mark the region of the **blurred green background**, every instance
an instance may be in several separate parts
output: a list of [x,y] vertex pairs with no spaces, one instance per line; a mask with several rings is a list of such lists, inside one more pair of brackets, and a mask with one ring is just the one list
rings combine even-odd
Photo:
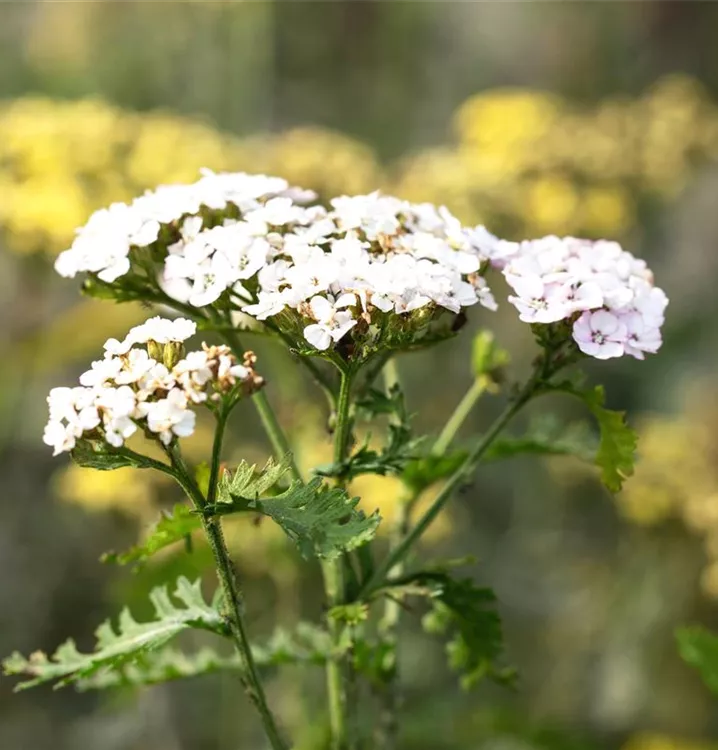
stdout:
[[[477,555],[476,576],[499,593],[510,658],[522,676],[516,693],[486,684],[463,694],[446,668],[441,645],[421,633],[418,613],[408,614],[401,652],[405,719],[401,746],[407,750],[556,749],[689,750],[718,742],[717,705],[675,653],[673,628],[691,621],[718,628],[718,402],[714,376],[718,266],[718,4],[685,2],[563,3],[417,2],[127,2],[0,3],[0,488],[0,651],[51,649],[71,633],[86,647],[98,622],[129,600],[141,615],[148,588],[171,574],[199,574],[208,564],[203,550],[163,557],[136,575],[99,563],[101,552],[130,545],[177,495],[163,480],[125,472],[88,473],[51,458],[41,439],[47,389],[72,382],[110,336],[119,335],[147,314],[139,308],[90,302],[52,272],[52,259],[93,209],[164,182],[193,179],[199,167],[277,173],[324,196],[382,188],[406,198],[444,203],[459,216],[513,239],[555,232],[614,238],[648,261],[671,299],[663,351],[648,360],[595,363],[590,376],[607,384],[610,405],[627,409],[643,437],[637,475],[618,498],[607,496],[591,473],[567,460],[488,466],[428,536],[421,555]],[[256,720],[235,679],[219,676],[127,694],[80,694],[39,690],[14,696],[11,679],[0,680],[0,748],[11,750],[198,750],[263,747]],[[302,564],[271,527],[239,525],[228,530],[247,592],[253,636],[321,612],[317,570]],[[418,427],[436,432],[469,381],[470,333],[433,351],[399,358],[399,368]],[[324,461],[328,448],[321,397],[280,351],[260,346],[270,397],[290,428],[305,466]],[[319,750],[325,741],[321,673],[269,673],[269,694],[301,749]],[[493,326],[513,354],[512,374],[521,377],[535,349],[506,302],[495,316],[479,310],[471,326]],[[250,407],[236,414],[228,457],[262,460],[269,454]],[[368,505],[392,517],[393,481],[376,479],[356,485]],[[488,397],[465,434],[480,428],[494,415],[499,399]],[[203,460],[210,426],[192,440],[192,458]]]

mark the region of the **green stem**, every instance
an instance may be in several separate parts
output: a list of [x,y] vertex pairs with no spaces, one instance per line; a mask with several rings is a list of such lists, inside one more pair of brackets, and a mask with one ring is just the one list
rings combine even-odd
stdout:
[[365,598],[383,585],[387,577],[397,564],[401,563],[412,548],[439,514],[453,494],[466,479],[486,451],[508,423],[533,396],[538,379],[532,378],[521,392],[510,402],[443,487],[431,505],[411,530],[406,534],[401,542],[378,567],[372,577],[365,585],[358,598]]
[[[383,640],[391,649],[390,659],[381,688],[381,708],[375,733],[375,745],[378,750],[394,750],[397,744],[399,724],[398,715],[401,699],[397,648],[399,639],[398,634],[401,616],[401,603],[395,599],[387,598],[384,607],[384,613],[379,624],[379,630]],[[396,548],[409,531],[410,509],[410,498],[402,491],[397,498],[396,514],[390,532],[390,552]],[[399,383],[399,374],[396,359],[392,358],[386,362],[383,372],[384,385],[387,392]],[[391,572],[398,577],[403,571],[403,563],[399,562]]]
[[467,391],[444,426],[432,449],[432,454],[436,456],[440,456],[444,454],[455,438],[458,432],[473,408],[485,391],[487,386],[487,380],[483,376],[475,379],[471,386]]
[[[273,750],[289,750],[289,746],[281,735],[273,715],[269,707],[253,656],[242,613],[243,607],[242,598],[235,575],[231,559],[224,539],[220,519],[201,514],[202,524],[213,554],[227,612],[231,633],[242,664],[241,680],[248,696],[258,712],[265,732]],[[173,446],[169,451],[177,480],[190,497],[196,509],[201,509],[207,502],[185,464],[177,447]],[[216,438],[213,450],[213,465],[219,466],[220,437],[219,442]],[[208,497],[213,496],[216,491],[210,486]]]
[[[347,719],[348,704],[347,700],[350,678],[348,665],[343,658],[334,658],[327,661],[326,674],[332,750],[348,750],[350,743]],[[351,428],[350,413],[351,376],[344,371],[341,376],[340,389],[337,401],[334,440],[334,463],[339,464],[345,460],[346,456]],[[345,596],[344,563],[343,557],[333,560],[322,561],[322,568],[325,590],[329,606],[333,607],[344,603]],[[338,646],[342,633],[342,624],[329,617],[328,626],[334,646]]]
[[208,482],[207,505],[213,505],[216,500],[217,488],[219,477],[219,473],[223,440],[229,413],[226,408],[221,407],[217,415],[212,451],[209,480]]
[[[269,402],[264,389],[254,394],[252,401],[259,415],[266,434],[269,439],[276,457],[278,461],[288,455],[290,459],[290,471],[293,478],[298,481],[302,481],[301,473],[296,463],[295,458],[287,437],[280,424]],[[222,335],[237,358],[241,360],[245,353],[238,336],[234,330],[225,330]]]

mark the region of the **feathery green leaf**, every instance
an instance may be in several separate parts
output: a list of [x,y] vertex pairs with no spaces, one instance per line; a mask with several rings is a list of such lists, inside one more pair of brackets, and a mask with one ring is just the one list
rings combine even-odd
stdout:
[[127,609],[122,610],[116,629],[109,620],[101,624],[96,632],[97,643],[92,653],[80,653],[72,640],[67,641],[59,647],[51,658],[39,651],[26,658],[16,652],[2,663],[6,675],[25,675],[32,678],[17,685],[17,690],[48,682],[55,682],[57,687],[91,677],[99,672],[118,669],[136,660],[149,651],[163,646],[176,635],[187,628],[199,628],[226,635],[226,628],[223,619],[215,607],[206,603],[202,595],[199,580],[191,584],[185,577],[178,578],[173,602],[166,587],[155,588],[149,595],[155,611],[155,620],[139,624]]
[[633,474],[638,437],[635,431],[626,423],[625,412],[609,410],[604,407],[605,395],[602,385],[592,389],[580,390],[569,383],[562,383],[550,386],[550,390],[567,393],[576,397],[583,401],[596,419],[600,430],[600,440],[594,463],[601,469],[601,481],[612,492],[619,492],[624,480]]
[[416,595],[426,597],[430,600],[433,609],[422,619],[427,632],[443,635],[448,638],[447,650],[451,667],[461,674],[462,685],[466,688],[472,687],[484,676],[505,684],[511,684],[516,676],[514,670],[499,666],[504,654],[504,647],[501,621],[496,608],[496,597],[491,589],[477,586],[470,578],[456,579],[444,572],[422,571],[404,577],[391,583],[383,592],[392,595]]
[[[115,669],[102,669],[95,674],[78,682],[78,688],[82,690],[149,685],[180,679],[205,675],[223,671],[229,671],[242,674],[243,668],[238,654],[221,655],[209,648],[204,648],[193,654],[186,654],[170,646],[142,654],[137,660]],[[347,639],[335,646],[328,631],[309,623],[301,622],[291,631],[279,628],[265,644],[251,646],[256,665],[262,668],[303,663],[321,665],[331,658],[336,658],[347,652],[351,645]]]
[[191,534],[201,527],[201,521],[198,515],[187,505],[181,503],[176,505],[171,513],[163,513],[160,519],[151,530],[143,542],[122,553],[109,552],[102,556],[103,561],[122,565],[133,564],[142,564],[150,557],[159,551],[177,542],[184,540]]
[[204,509],[206,513],[218,515],[247,511],[255,511],[272,518],[295,543],[304,557],[316,556],[328,559],[336,558],[342,551],[355,549],[374,537],[380,520],[378,511],[367,517],[363,511],[357,509],[359,498],[352,498],[342,488],[329,488],[318,476],[306,484],[294,481],[287,490],[273,497],[259,498],[260,493],[273,486],[286,469],[282,464],[265,466],[266,475],[254,476],[254,468],[243,462],[232,477],[225,473],[219,485],[217,503]]

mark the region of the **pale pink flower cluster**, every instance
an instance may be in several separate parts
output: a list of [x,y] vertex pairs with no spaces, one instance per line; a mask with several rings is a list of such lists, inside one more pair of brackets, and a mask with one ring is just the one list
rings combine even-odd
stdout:
[[530,323],[549,324],[564,321],[571,321],[573,338],[581,351],[600,360],[629,355],[642,360],[646,353],[655,353],[662,344],[661,329],[668,300],[664,292],[653,284],[653,275],[644,262],[621,248],[618,243],[604,240],[595,241],[549,236],[517,243],[497,241],[489,251],[492,264],[500,269],[514,293],[508,300],[518,309],[520,320]]
[[[44,432],[44,442],[54,448],[54,455],[74,449],[77,440],[84,436],[101,439],[117,449],[140,428],[157,437],[167,446],[175,437],[187,437],[194,432],[196,415],[191,407],[216,399],[239,383],[249,391],[256,389],[262,382],[253,369],[253,355],[248,355],[243,364],[239,364],[227,347],[203,345],[203,349],[183,355],[182,343],[197,331],[195,323],[182,319],[172,320],[156,317],[132,329],[122,342],[111,338],[105,343],[105,358],[92,363],[91,368],[80,376],[80,386],[53,388],[48,397],[49,419]],[[159,354],[166,353],[163,361],[153,358],[142,344],[146,344]]]

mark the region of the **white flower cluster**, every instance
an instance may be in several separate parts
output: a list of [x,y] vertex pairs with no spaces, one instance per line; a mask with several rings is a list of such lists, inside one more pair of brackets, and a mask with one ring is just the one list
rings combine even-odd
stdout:
[[573,338],[582,352],[599,360],[628,355],[643,360],[645,353],[655,353],[662,344],[661,329],[668,300],[664,292],[653,284],[653,275],[644,262],[621,248],[618,243],[601,240],[596,242],[568,237],[548,237],[516,243],[497,240],[490,252],[492,265],[501,269],[515,294],[508,299],[519,311],[521,321],[548,324],[566,320],[571,322]]
[[193,185],[163,186],[127,204],[118,203],[95,213],[79,232],[71,248],[58,257],[55,270],[69,278],[80,272],[95,273],[101,281],[113,282],[132,270],[131,249],[153,245],[165,254],[162,266],[157,268],[158,282],[167,296],[198,308],[211,304],[229,289],[245,312],[262,321],[288,308],[298,311],[306,320],[306,340],[320,350],[341,339],[361,318],[370,323],[372,311],[407,313],[432,303],[455,313],[478,302],[491,309],[497,307],[480,271],[485,260],[485,238],[467,230],[446,209],[427,204],[418,205],[380,194],[335,198],[329,211],[319,205],[300,206],[314,197],[311,192],[289,187],[284,179],[259,175],[207,173]]
[[163,226],[178,221],[185,216],[199,214],[201,210],[222,211],[231,205],[243,213],[262,206],[264,201],[279,196],[290,202],[312,200],[314,193],[293,188],[282,178],[236,173],[214,173],[204,169],[202,178],[195,183],[161,186],[136,199],[131,204],[115,203],[108,208],[96,211],[90,218],[86,225],[79,229],[71,248],[60,254],[55,265],[57,272],[64,277],[73,277],[81,272],[95,273],[103,281],[112,282],[129,272],[131,264],[129,254],[132,247],[145,247],[157,242]]
[[301,208],[285,198],[272,198],[262,207],[249,212],[241,219],[203,230],[195,217],[184,220],[181,241],[171,246],[165,263],[163,287],[169,295],[194,305],[212,304],[227,288],[232,290],[244,312],[262,321],[290,308],[309,320],[304,330],[305,339],[318,350],[325,350],[345,336],[362,318],[369,324],[373,312],[405,314],[432,303],[455,313],[478,302],[491,309],[497,308],[483,277],[479,273],[486,258],[483,246],[446,209],[427,204],[418,205],[376,193],[370,195],[335,198],[329,212],[319,206]]
[[[239,383],[246,392],[252,392],[263,384],[254,371],[255,356],[248,352],[242,365],[238,363],[227,347],[203,345],[203,350],[188,353],[183,357],[183,342],[197,331],[195,323],[184,319],[170,320],[156,317],[132,329],[122,342],[111,338],[105,343],[105,358],[92,363],[91,369],[81,375],[79,387],[61,387],[52,389],[48,397],[49,419],[44,432],[44,442],[54,448],[54,455],[74,449],[77,439],[84,437],[100,438],[112,446],[119,447],[140,428],[156,436],[166,445],[175,437],[186,437],[193,434],[196,416],[191,407],[216,399]],[[160,355],[164,361],[152,357],[147,349]]]
[[[151,263],[156,264],[156,279],[150,278],[170,299],[199,308],[214,304],[223,294],[234,308],[263,321],[292,310],[291,329],[303,330],[304,339],[317,350],[328,350],[357,326],[382,325],[385,314],[404,315],[428,306],[456,312],[478,303],[492,310],[497,306],[482,274],[489,264],[501,270],[515,293],[508,299],[517,307],[524,322],[548,324],[566,320],[573,326],[573,337],[583,353],[602,359],[628,354],[640,359],[660,348],[663,317],[668,300],[644,264],[613,242],[551,237],[517,243],[499,240],[482,227],[467,229],[444,207],[412,203],[377,193],[332,199],[330,208],[305,204],[315,197],[311,192],[291,187],[281,177],[205,172],[196,184],[163,186],[127,204],[116,204],[95,213],[78,234],[73,246],[59,256],[55,268],[65,277],[86,271],[109,283],[134,271],[132,249],[152,246]],[[124,355],[134,342],[113,343],[113,355]],[[147,280],[144,260],[140,278]]]

